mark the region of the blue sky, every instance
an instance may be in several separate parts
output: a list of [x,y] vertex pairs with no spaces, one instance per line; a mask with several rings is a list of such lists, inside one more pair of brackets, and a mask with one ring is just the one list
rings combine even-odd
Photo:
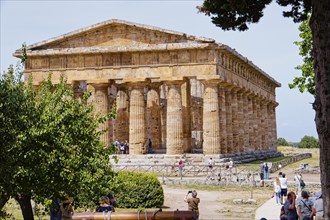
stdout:
[[235,49],[283,85],[276,90],[278,106],[276,111],[277,117],[277,135],[293,142],[299,141],[305,135],[317,137],[314,119],[315,114],[312,108],[313,97],[306,93],[302,94],[296,90],[290,90],[287,85],[301,73],[294,68],[302,63],[302,58],[298,55],[299,51],[297,46],[292,43],[299,40],[298,24],[294,24],[292,20],[281,16],[284,9],[273,3],[265,9],[264,16],[259,23],[250,25],[250,29],[245,32],[223,31],[211,23],[211,19],[197,12],[196,6],[201,5],[203,1],[188,1],[151,1],[87,1],[30,1],[26,0],[20,1],[1,0],[1,31],[0,46],[1,50],[0,61],[1,72],[7,69],[10,64],[16,64],[18,60],[11,55],[21,46],[24,41],[28,45],[45,40],[97,23],[111,19],[120,19],[132,22],[155,26],[192,35],[212,38]]

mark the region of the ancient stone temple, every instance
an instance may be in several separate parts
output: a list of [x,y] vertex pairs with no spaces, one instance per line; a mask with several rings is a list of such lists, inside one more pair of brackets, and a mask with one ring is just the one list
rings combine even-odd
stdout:
[[[151,141],[154,152],[175,155],[187,153],[202,153],[206,155],[226,155],[234,153],[247,154],[253,152],[264,152],[276,150],[276,122],[275,109],[277,105],[275,97],[275,90],[280,84],[244,57],[229,47],[208,38],[198,37],[154,27],[118,20],[110,20],[98,24],[28,46],[27,50],[26,75],[33,77],[33,83],[36,87],[51,71],[54,83],[58,82],[60,75],[64,75],[74,88],[77,98],[86,90],[92,91],[91,102],[95,103],[96,111],[106,114],[115,105],[117,117],[101,125],[99,129],[108,129],[101,139],[107,145],[117,139],[121,141],[129,140],[130,155],[147,154],[147,144]],[[18,49],[14,55],[18,57],[23,53]]]

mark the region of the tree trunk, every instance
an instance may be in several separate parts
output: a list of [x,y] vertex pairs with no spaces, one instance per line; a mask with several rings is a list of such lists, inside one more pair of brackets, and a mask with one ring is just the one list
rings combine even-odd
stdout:
[[321,180],[322,190],[324,203],[325,219],[330,220],[330,0],[312,0],[312,13],[310,26],[312,31],[313,41],[313,48],[314,64],[316,88],[315,102],[313,106],[316,112],[315,121],[320,143],[320,158]]
[[34,220],[34,218],[31,203],[31,196],[29,195],[19,194],[15,199],[17,200],[20,205],[20,206],[24,220]]
[[3,206],[6,204],[10,197],[9,195],[4,192],[1,192],[0,203],[0,210],[2,210]]

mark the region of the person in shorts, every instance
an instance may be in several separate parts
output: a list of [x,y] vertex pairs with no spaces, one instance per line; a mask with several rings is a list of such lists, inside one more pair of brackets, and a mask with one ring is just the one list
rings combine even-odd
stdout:
[[282,177],[279,178],[280,182],[281,190],[281,200],[282,204],[284,204],[286,200],[287,194],[287,181],[286,174],[282,173]]

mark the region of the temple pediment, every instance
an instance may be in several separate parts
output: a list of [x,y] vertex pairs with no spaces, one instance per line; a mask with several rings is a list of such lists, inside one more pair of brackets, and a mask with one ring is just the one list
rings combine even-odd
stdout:
[[160,28],[119,20],[109,20],[84,28],[44,41],[30,45],[26,48],[30,51],[34,51],[58,49],[89,48],[96,48],[133,47],[143,47],[164,44],[193,44],[214,43],[213,39],[197,37],[178,32],[168,30]]

